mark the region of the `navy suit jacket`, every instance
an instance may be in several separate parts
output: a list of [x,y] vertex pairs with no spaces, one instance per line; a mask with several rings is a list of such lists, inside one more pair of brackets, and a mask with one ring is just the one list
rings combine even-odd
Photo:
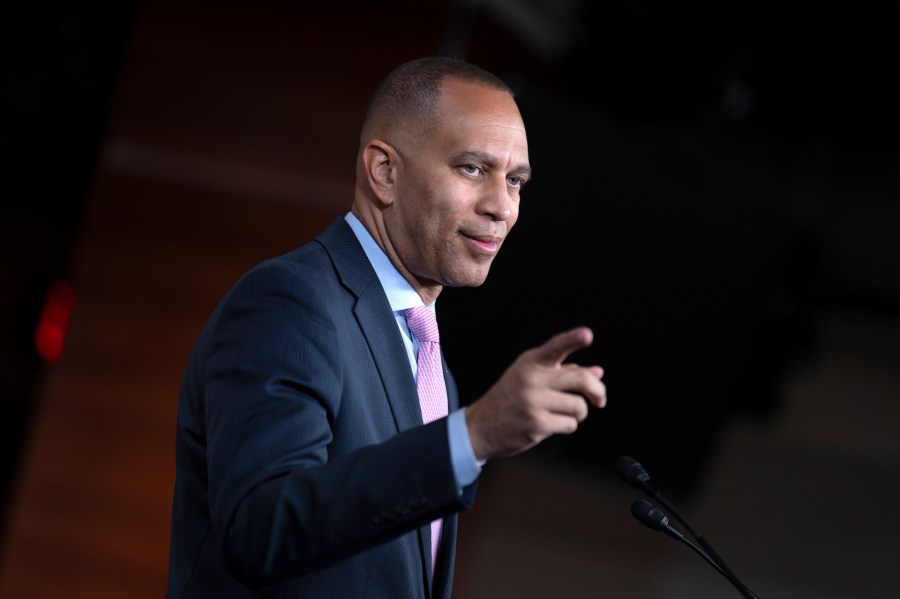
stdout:
[[[303,597],[308,598],[450,598],[454,564],[457,512],[473,504],[475,484],[459,493],[452,468],[445,418],[423,426],[414,379],[401,336],[383,288],[351,228],[341,217],[313,241],[287,254],[259,264],[239,279],[218,305],[197,339],[181,383],[177,420],[176,461],[167,598]],[[444,516],[444,530],[432,593],[430,566],[430,520]],[[459,407],[456,383],[444,364],[451,412]]]

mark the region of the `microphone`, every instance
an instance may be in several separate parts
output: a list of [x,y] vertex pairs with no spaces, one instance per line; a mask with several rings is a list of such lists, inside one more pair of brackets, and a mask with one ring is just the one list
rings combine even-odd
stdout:
[[[626,454],[616,459],[615,464],[615,469],[619,476],[629,485],[644,492],[658,501],[666,508],[711,555],[715,555],[711,548],[706,546],[705,540],[683,515],[656,489],[650,481],[650,476],[639,462]],[[721,563],[721,559],[716,556],[716,560]]]
[[[701,534],[697,531],[683,514],[657,490],[650,480],[650,476],[639,462],[627,455],[623,455],[616,459],[614,466],[617,473],[626,483],[635,488],[642,491],[662,504],[668,512],[674,516],[687,530],[705,551],[706,555],[722,574],[748,599],[760,599],[745,586]],[[662,528],[656,528],[666,532],[672,537],[672,533],[668,531],[668,518],[665,525],[655,523],[658,516],[654,515],[654,525]],[[637,517],[633,505],[632,512]],[[641,507],[639,511],[643,512],[645,508]],[[652,508],[657,512],[656,508]]]
[[664,532],[673,538],[684,543],[693,550],[717,570],[721,574],[727,578],[728,576],[719,564],[708,554],[682,534],[679,530],[670,525],[668,519],[663,512],[650,503],[644,500],[636,500],[631,507],[631,513],[637,520],[654,530]]

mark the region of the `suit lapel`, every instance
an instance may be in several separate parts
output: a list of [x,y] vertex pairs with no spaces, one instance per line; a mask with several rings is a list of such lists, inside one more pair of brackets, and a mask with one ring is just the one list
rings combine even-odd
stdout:
[[316,239],[325,246],[331,256],[343,285],[356,297],[355,316],[368,345],[384,386],[394,421],[399,432],[423,424],[415,383],[409,365],[407,354],[390,305],[376,274],[349,225],[340,217]]
[[455,380],[446,363],[443,358],[443,350],[441,351],[443,372],[445,381],[448,399],[448,414],[456,411],[459,407],[458,391]]
[[373,357],[385,387],[388,391],[387,396],[398,430],[402,431],[423,424],[415,383],[402,339],[392,312],[383,291],[375,278],[376,285],[369,286],[359,300],[356,310],[357,319],[371,349]]

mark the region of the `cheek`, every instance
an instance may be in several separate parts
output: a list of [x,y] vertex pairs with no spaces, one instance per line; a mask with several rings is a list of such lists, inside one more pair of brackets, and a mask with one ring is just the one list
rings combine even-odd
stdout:
[[443,243],[448,219],[442,210],[441,206],[422,197],[420,206],[404,215],[403,224],[405,235],[409,245],[415,247],[418,253],[423,254]]
[[422,197],[422,206],[417,217],[422,228],[433,234],[439,234],[449,228],[452,228],[452,223],[458,219],[457,212],[461,209],[454,200],[452,195],[436,193],[431,193]]
[[438,250],[447,244],[449,233],[453,225],[451,215],[445,213],[437,209],[433,209],[424,214],[421,222],[420,233],[425,243],[431,245]]
[[510,214],[507,220],[507,230],[511,229],[515,225],[517,221],[519,216],[520,204],[518,199],[511,203]]

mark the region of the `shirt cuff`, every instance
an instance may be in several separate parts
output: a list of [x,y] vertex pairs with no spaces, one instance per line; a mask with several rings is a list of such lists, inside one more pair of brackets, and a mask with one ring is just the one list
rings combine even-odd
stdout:
[[447,419],[451,458],[458,489],[462,493],[462,488],[471,484],[476,480],[480,473],[485,460],[477,460],[472,448],[465,417],[465,407],[450,414]]

